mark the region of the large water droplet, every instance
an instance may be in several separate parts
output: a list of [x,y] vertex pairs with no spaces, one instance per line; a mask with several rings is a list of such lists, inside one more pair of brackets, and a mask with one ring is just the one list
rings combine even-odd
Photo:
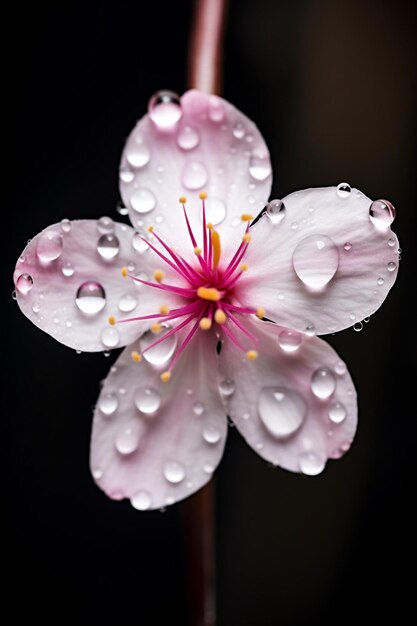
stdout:
[[318,398],[322,399],[326,399],[330,397],[333,393],[335,391],[336,383],[334,376],[330,370],[326,367],[321,367],[314,372],[311,378],[311,388],[313,392]]
[[119,309],[123,312],[130,312],[136,308],[137,304],[137,298],[134,294],[128,293],[122,295],[119,301],[118,305]]
[[142,350],[144,359],[153,365],[160,366],[164,364],[170,359],[174,352],[177,345],[177,336],[174,334],[144,353],[145,349],[157,340],[161,339],[165,335],[172,329],[168,324],[162,324],[162,330],[157,336],[150,331],[149,331],[142,336],[140,340],[141,350]]
[[132,506],[136,509],[142,511],[148,510],[152,504],[152,500],[151,496],[149,492],[145,490],[140,490],[132,496],[130,501]]
[[24,295],[26,295],[32,289],[33,285],[33,280],[31,276],[27,273],[23,273],[17,278],[16,283],[16,287],[19,292]]
[[209,197],[205,201],[206,216],[207,222],[216,225],[223,221],[226,215],[226,205],[221,199]]
[[286,352],[295,352],[300,346],[302,344],[303,338],[301,334],[295,331],[286,330],[282,330],[278,336],[278,342],[281,348]]
[[230,378],[227,378],[220,382],[219,387],[220,392],[224,397],[228,397],[232,395],[234,393],[235,389],[235,385],[234,381]]
[[97,222],[97,227],[98,231],[102,234],[109,234],[113,232],[115,228],[115,224],[112,218],[111,218],[107,216],[102,216]]
[[79,288],[76,295],[76,304],[80,311],[88,315],[94,315],[100,312],[104,307],[106,303],[105,297],[106,298],[104,289],[100,284],[94,281],[86,281]]
[[349,184],[345,182],[343,182],[338,185],[336,190],[337,194],[340,198],[346,198],[350,195],[351,191],[351,188]]
[[218,442],[221,438],[221,433],[220,429],[216,426],[212,424],[208,424],[203,427],[203,437],[206,442],[210,444],[214,444]]
[[140,188],[134,190],[130,198],[130,202],[131,206],[136,212],[141,213],[146,213],[154,209],[156,203],[156,199],[154,195],[150,190],[144,188]]
[[115,328],[110,326],[103,329],[101,333],[101,340],[104,346],[108,348],[114,348],[118,345],[120,340],[120,336],[119,331]]
[[299,460],[299,467],[302,473],[306,475],[314,476],[320,474],[324,470],[325,466],[325,461],[313,452],[305,452],[300,455]]
[[184,150],[190,150],[194,148],[199,144],[200,138],[199,134],[198,134],[197,130],[190,126],[184,126],[179,132],[177,136],[177,142],[180,148]]
[[135,138],[134,142],[130,142],[128,147],[126,150],[126,157],[128,161],[133,167],[138,168],[144,167],[150,160],[151,154],[149,147],[146,141],[139,136]]
[[122,428],[118,433],[115,442],[115,446],[118,452],[124,455],[128,455],[135,451],[138,447],[140,440],[141,430],[138,423]]
[[53,230],[50,230],[40,235],[37,243],[36,252],[39,259],[43,262],[48,262],[52,261],[56,259],[61,255],[63,247],[63,239],[61,235]]
[[103,234],[99,239],[97,245],[97,250],[101,257],[107,261],[113,259],[119,253],[120,247],[119,239],[115,235],[111,234]]
[[135,404],[139,411],[149,416],[154,415],[159,409],[161,405],[161,397],[159,393],[153,389],[149,388],[141,388],[136,392],[134,400]]
[[331,421],[338,424],[344,421],[347,415],[345,407],[339,402],[335,402],[330,406],[328,411],[328,415]]
[[185,477],[185,468],[181,463],[173,461],[164,463],[163,472],[166,479],[170,482],[175,484],[183,481]]
[[99,401],[99,408],[102,413],[106,415],[111,415],[117,410],[118,406],[118,399],[116,395],[112,393],[109,393],[102,395]]
[[161,90],[154,94],[151,98],[148,105],[148,112],[151,119],[159,128],[164,129],[170,128],[174,126],[182,116],[180,97],[174,92],[167,90]]
[[270,175],[272,171],[269,157],[267,154],[262,156],[254,154],[250,157],[249,166],[249,172],[252,177],[257,180],[262,181],[266,179]]
[[132,245],[135,250],[141,254],[149,249],[149,246],[145,239],[146,239],[143,234],[144,233],[139,232],[135,232],[133,235],[132,240]]
[[273,224],[277,224],[282,221],[286,214],[286,208],[283,202],[279,199],[274,199],[268,203],[266,210],[266,214],[267,216]]
[[222,99],[217,96],[213,95],[209,99],[209,106],[208,113],[209,119],[215,122],[220,122],[224,120],[226,114],[225,105]]
[[322,235],[312,235],[302,240],[296,247],[293,256],[293,266],[297,275],[304,284],[313,289],[319,289],[324,287],[333,277],[337,270],[339,262],[339,255],[338,250],[335,244],[329,237]]
[[182,182],[185,187],[190,190],[196,190],[202,187],[207,184],[208,178],[208,174],[206,168],[204,164],[198,161],[194,161],[192,162],[188,162],[185,166],[182,175]]
[[258,407],[259,417],[271,435],[277,438],[285,438],[295,433],[304,422],[307,412],[307,407],[302,397],[295,391],[279,387],[266,387],[261,390],[258,399]]
[[384,231],[388,229],[392,222],[394,221],[396,212],[394,207],[389,201],[383,200],[376,200],[372,202],[369,210],[369,214],[371,222],[376,226],[378,230]]

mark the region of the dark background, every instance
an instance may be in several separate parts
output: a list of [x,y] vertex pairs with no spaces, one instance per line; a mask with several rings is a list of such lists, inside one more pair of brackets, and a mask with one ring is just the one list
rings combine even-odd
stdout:
[[[224,96],[257,122],[270,147],[276,174],[273,195],[278,198],[296,189],[348,181],[374,198],[387,197],[398,209],[394,226],[404,251],[398,281],[386,303],[359,334],[350,329],[328,339],[349,364],[359,395],[360,424],[355,444],[343,460],[329,463],[324,475],[311,479],[268,467],[231,429],[224,459],[216,475],[217,507],[218,626],[279,626],[389,618],[399,623],[415,602],[406,564],[415,569],[412,468],[416,452],[415,382],[409,378],[416,314],[409,302],[415,287],[415,273],[411,270],[416,238],[416,184],[412,156],[415,127],[414,73],[416,25],[412,2],[311,0],[303,1],[231,0],[226,43]],[[27,323],[10,296],[14,263],[28,239],[50,223],[69,218],[117,216],[118,164],[123,142],[137,118],[143,116],[149,96],[164,86],[181,93],[186,87],[185,69],[191,2],[170,2],[105,3],[54,8],[22,8],[6,26],[11,42],[4,55],[11,84],[3,98],[12,103],[14,116],[2,121],[13,134],[11,177],[4,185],[14,193],[6,211],[11,223],[3,237],[3,300],[7,317],[3,330],[3,362],[10,374],[3,393],[7,449],[4,493],[7,497],[5,548],[11,557],[4,566],[15,621],[40,618],[46,624],[60,624],[65,617],[83,622],[187,625],[182,503],[163,512],[138,513],[126,502],[110,502],[93,484],[88,467],[91,416],[98,385],[116,356],[77,355]]]

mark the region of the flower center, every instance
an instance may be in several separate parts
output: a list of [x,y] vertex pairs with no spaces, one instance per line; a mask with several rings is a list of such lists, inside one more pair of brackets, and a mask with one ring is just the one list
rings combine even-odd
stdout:
[[[197,331],[215,330],[219,337],[228,339],[244,352],[249,360],[257,359],[257,351],[244,345],[249,341],[252,347],[258,340],[244,325],[242,316],[256,315],[261,319],[264,315],[263,309],[242,306],[237,298],[236,288],[239,280],[248,267],[242,262],[250,242],[249,227],[253,215],[243,214],[241,218],[246,227],[240,244],[231,258],[225,265],[222,261],[220,236],[211,223],[206,222],[205,192],[201,192],[199,196],[202,202],[202,225],[201,246],[199,246],[190,224],[186,208],[186,198],[182,197],[178,200],[182,206],[186,225],[193,249],[194,256],[197,262],[190,263],[165,242],[152,227],[147,228],[161,246],[160,250],[151,242],[143,238],[154,253],[162,260],[165,267],[169,266],[181,279],[181,286],[165,283],[165,272],[158,268],[153,275],[154,281],[147,281],[135,276],[129,276],[133,280],[152,288],[161,290],[179,297],[183,300],[183,305],[171,310],[168,305],[162,305],[158,313],[144,316],[118,320],[118,323],[142,320],[154,320],[150,330],[157,335],[162,329],[161,323],[169,324],[170,329],[144,349],[142,354],[168,339],[182,329],[188,327],[188,333],[173,355],[168,370],[161,374],[162,381],[168,381],[174,366],[190,342]],[[141,361],[141,355],[136,351],[131,353],[133,361]],[[108,319],[111,325],[116,324],[116,319],[112,316]],[[128,276],[128,268],[122,268],[122,276]]]

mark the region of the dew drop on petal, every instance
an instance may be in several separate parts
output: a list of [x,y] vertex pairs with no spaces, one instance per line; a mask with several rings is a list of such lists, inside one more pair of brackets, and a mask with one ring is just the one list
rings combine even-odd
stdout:
[[144,511],[150,509],[152,504],[152,500],[151,496],[149,492],[145,490],[138,491],[132,496],[130,501],[132,506],[137,510]]
[[316,332],[316,329],[314,325],[310,323],[311,324],[307,324],[305,328],[305,334],[310,337],[314,336]]
[[118,452],[123,455],[127,455],[133,453],[138,447],[140,439],[140,430],[138,427],[138,424],[122,428],[116,435],[115,446]]
[[41,262],[48,262],[52,261],[56,259],[61,255],[63,247],[63,239],[61,235],[53,230],[50,230],[40,235],[37,243],[36,252],[38,257]]
[[79,288],[76,295],[76,304],[79,310],[88,315],[94,315],[100,312],[104,307],[106,303],[106,298],[104,289],[100,284],[94,281],[86,281]]
[[173,127],[178,122],[182,115],[181,103],[180,98],[177,93],[167,90],[161,90],[154,94],[151,98],[148,105],[148,110],[149,116],[156,126],[162,129],[167,129]]
[[261,156],[257,154],[253,154],[250,158],[249,163],[249,172],[252,177],[256,180],[263,181],[270,175],[272,171],[269,157],[267,154]]
[[363,323],[361,322],[357,322],[353,325],[353,329],[355,332],[359,332],[363,330]]
[[149,416],[154,415],[159,409],[161,405],[161,397],[159,393],[155,390],[150,388],[140,388],[136,393],[134,398],[134,402],[137,408],[140,412]]
[[343,361],[339,361],[334,367],[335,372],[340,376],[344,375],[346,373],[347,369],[346,365]]
[[118,399],[116,395],[112,393],[108,393],[101,396],[99,402],[99,408],[102,413],[107,416],[113,414],[117,410],[118,406]]
[[33,280],[31,276],[27,273],[23,273],[17,278],[16,283],[16,287],[19,292],[23,295],[26,295],[32,289],[33,285]]
[[204,413],[205,409],[203,404],[200,402],[196,402],[193,406],[193,411],[195,415],[200,416]]
[[329,237],[322,235],[312,235],[303,239],[296,247],[293,254],[293,263],[294,271],[303,283],[309,287],[315,289],[319,289],[325,286],[333,277],[337,270],[339,262],[339,255],[338,250],[334,242]]
[[97,245],[97,250],[101,257],[107,261],[113,259],[119,253],[120,247],[119,239],[113,234],[104,234],[100,236]]
[[132,209],[141,214],[147,213],[155,208],[156,203],[156,199],[154,195],[150,190],[144,188],[140,188],[134,190],[130,197],[130,202]]
[[214,467],[211,462],[205,462],[203,465],[203,471],[207,474],[211,474],[213,473],[215,468]]
[[331,421],[337,424],[342,423],[345,419],[347,414],[344,405],[339,402],[335,402],[330,406],[328,411],[328,415]]
[[165,477],[168,482],[175,484],[179,483],[183,481],[185,477],[185,468],[181,463],[173,461],[164,463],[163,472]]
[[217,96],[213,95],[209,97],[209,104],[208,113],[209,119],[215,122],[220,122],[224,120],[226,114],[225,105],[221,98]]
[[103,329],[101,333],[101,341],[105,347],[110,348],[116,348],[120,341],[120,335],[118,330],[114,327],[109,326]]
[[222,380],[219,385],[219,390],[223,397],[228,397],[232,395],[235,391],[235,382],[230,378],[225,378],[227,379]]
[[285,388],[275,387],[266,387],[261,390],[258,399],[258,409],[259,417],[270,434],[277,438],[287,438],[296,432],[304,422],[307,412],[307,407],[302,397],[294,391]]
[[393,238],[389,238],[391,239],[388,239],[388,246],[390,247],[394,247],[396,242],[395,241]]
[[127,160],[132,167],[137,168],[142,168],[149,162],[151,157],[151,153],[147,142],[139,136],[134,139],[134,141],[130,141],[128,146],[126,150],[126,156]]
[[137,298],[134,294],[128,293],[126,293],[121,296],[119,301],[118,304],[119,309],[123,312],[130,312],[134,310],[137,305]]
[[139,232],[135,232],[132,237],[132,245],[135,250],[141,254],[149,249],[149,246],[145,239],[146,239],[143,234],[144,233]]
[[207,183],[208,179],[208,174],[205,165],[201,162],[197,161],[193,161],[187,163],[184,168],[182,175],[182,182],[185,187],[190,190],[196,190],[201,188]]
[[71,277],[73,276],[75,271],[74,267],[70,261],[67,261],[62,264],[61,268],[62,274],[66,277]]
[[306,475],[313,476],[320,474],[324,470],[325,466],[325,461],[313,452],[306,452],[301,454],[298,461],[301,472]]
[[383,285],[385,281],[384,282],[384,278],[380,277],[377,279],[377,283],[380,287],[381,286]]
[[282,221],[286,214],[286,208],[283,202],[279,199],[274,199],[268,203],[266,210],[266,214],[269,219],[273,224],[277,224]]
[[179,147],[184,150],[190,150],[194,148],[198,145],[200,141],[200,137],[196,129],[190,126],[184,126],[178,133],[177,138],[177,142]]
[[245,129],[242,123],[237,121],[233,128],[233,132],[232,130],[233,136],[237,139],[241,139],[244,137],[245,133]]
[[345,251],[350,251],[352,247],[352,244],[350,242],[346,242],[343,247]]
[[177,345],[177,338],[175,334],[172,335],[160,343],[151,348],[145,352],[144,351],[154,342],[164,337],[172,328],[167,324],[162,324],[162,331],[156,335],[150,331],[146,332],[141,338],[140,341],[141,351],[144,352],[143,357],[147,362],[157,366],[162,366],[170,359],[174,352]]
[[134,180],[135,176],[135,175],[130,169],[126,168],[122,168],[121,170],[120,168],[119,174],[121,181],[125,183],[130,183]]
[[326,367],[321,367],[314,372],[311,378],[311,388],[315,396],[323,400],[328,398],[332,395],[335,390],[336,384],[335,378],[331,371]]
[[60,224],[61,230],[65,233],[69,233],[71,230],[72,226],[70,220],[66,218],[65,218],[61,220]]
[[394,262],[388,262],[387,266],[387,270],[390,272],[396,271],[395,270],[397,266]]
[[389,228],[389,227],[394,220],[396,212],[394,207],[389,201],[383,200],[376,200],[372,202],[369,211],[369,216],[371,221],[377,229],[383,231]]
[[98,231],[102,234],[109,234],[113,232],[115,228],[115,224],[112,218],[111,218],[107,216],[102,216],[97,222],[97,227]]
[[337,194],[340,198],[348,198],[351,192],[351,188],[349,184],[345,182],[343,182],[338,185],[336,190]]
[[302,344],[303,338],[301,334],[295,331],[286,330],[282,330],[278,336],[278,341],[279,345],[284,351],[289,353],[297,351]]
[[207,222],[216,225],[223,221],[226,215],[226,205],[221,199],[213,197],[208,197],[205,201],[206,216]]
[[221,433],[220,429],[216,426],[212,424],[208,424],[203,427],[203,438],[206,442],[210,444],[214,444],[218,442],[221,438]]
[[128,215],[128,208],[122,203],[124,202],[119,201],[116,206],[116,210],[119,214],[123,216]]

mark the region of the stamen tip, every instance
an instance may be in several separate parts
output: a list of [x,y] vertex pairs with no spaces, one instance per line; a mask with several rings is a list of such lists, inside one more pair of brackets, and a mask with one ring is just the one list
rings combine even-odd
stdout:
[[245,213],[241,215],[241,220],[244,222],[249,222],[253,220],[254,219],[252,214],[245,214]]
[[207,227],[208,230],[213,230],[213,228],[214,228],[212,223],[207,223],[206,227]]
[[116,320],[115,316],[112,315],[108,317],[108,323],[113,326],[116,324]]
[[153,276],[155,281],[159,282],[160,284],[163,280],[165,276],[164,272],[161,270],[156,270]]
[[243,273],[244,272],[248,270],[248,265],[245,263],[244,263],[240,265],[240,269]]
[[197,247],[195,247],[194,250],[194,254],[198,256],[199,255],[200,255],[202,251],[201,248]]
[[254,350],[249,350],[246,354],[247,359],[250,360],[256,360],[258,357],[258,352]]
[[150,329],[152,333],[157,334],[161,332],[162,328],[161,324],[160,324],[157,322],[156,322],[152,324]]
[[151,224],[147,229],[149,233],[152,233],[154,229],[154,228]]
[[134,362],[138,363],[142,361],[142,356],[136,351],[132,351],[131,353],[131,357]]
[[179,199],[179,203],[184,204],[187,202],[187,198],[185,196],[181,196]]
[[265,311],[263,307],[258,307],[256,313],[257,317],[260,319],[262,319],[265,315]]
[[226,323],[227,319],[227,317],[225,313],[222,309],[217,309],[214,315],[214,316],[216,323],[221,325]]
[[204,317],[200,320],[199,325],[200,329],[205,331],[210,329],[212,325],[211,319],[207,317]]
[[128,275],[128,271],[127,267],[123,267],[121,270],[121,274],[124,278],[125,277]]
[[171,377],[171,373],[168,371],[166,371],[161,374],[160,378],[162,382],[167,382],[169,381]]
[[247,233],[245,233],[242,238],[242,241],[246,243],[249,243],[251,240],[251,236]]
[[203,191],[199,193],[199,197],[201,200],[205,200],[207,197],[207,193],[204,191]]
[[164,315],[168,315],[170,311],[170,307],[169,309],[168,305],[163,304],[162,306],[161,304],[159,311],[160,309],[160,314]]

